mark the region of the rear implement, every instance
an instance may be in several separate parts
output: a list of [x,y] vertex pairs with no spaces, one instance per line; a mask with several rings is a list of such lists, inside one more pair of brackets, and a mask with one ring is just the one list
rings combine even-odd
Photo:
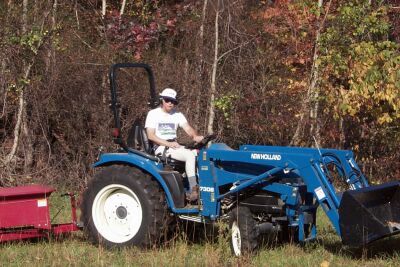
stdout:
[[0,188],[0,242],[33,238],[48,238],[51,236],[57,236],[79,230],[76,217],[76,202],[73,194],[67,194],[70,198],[72,223],[54,224],[51,223],[49,198],[54,189],[48,186],[36,185],[29,185],[23,186],[7,188]]

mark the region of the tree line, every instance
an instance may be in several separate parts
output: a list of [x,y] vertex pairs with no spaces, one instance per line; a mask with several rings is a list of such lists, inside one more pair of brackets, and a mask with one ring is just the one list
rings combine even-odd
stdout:
[[[313,147],[327,147],[353,150],[365,173],[373,182],[400,178],[400,31],[400,2],[394,1],[351,0],[309,1],[269,0],[263,1],[247,0],[229,1],[225,0],[123,1],[110,0],[68,1],[7,0],[0,3],[0,108],[0,180],[3,185],[10,185],[40,182],[74,188],[83,188],[93,173],[91,165],[96,159],[100,147],[111,151],[116,149],[110,134],[113,123],[108,105],[110,100],[108,71],[111,64],[119,62],[145,62],[153,67],[158,92],[165,87],[175,88],[180,96],[179,108],[201,133],[213,132],[218,134],[218,140],[236,148],[241,144],[291,145]],[[119,96],[122,104],[121,115],[125,134],[135,118],[144,118],[148,110],[149,91],[145,73],[138,71],[125,71],[118,76]]]

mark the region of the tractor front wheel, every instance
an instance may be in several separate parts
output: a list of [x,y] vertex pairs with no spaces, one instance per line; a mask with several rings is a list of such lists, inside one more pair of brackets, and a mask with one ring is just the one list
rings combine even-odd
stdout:
[[157,183],[150,176],[135,168],[127,166],[116,165],[106,167],[100,172],[95,177],[88,185],[87,189],[84,193],[81,208],[85,233],[93,243],[101,244],[108,248],[130,246],[148,247],[159,242],[164,232],[165,227],[165,217],[167,213],[164,195]]
[[256,223],[250,210],[246,207],[236,207],[230,214],[230,230],[231,234],[230,243],[232,252],[236,256],[240,256],[246,253],[252,252],[257,248],[258,244],[258,230],[256,227]]

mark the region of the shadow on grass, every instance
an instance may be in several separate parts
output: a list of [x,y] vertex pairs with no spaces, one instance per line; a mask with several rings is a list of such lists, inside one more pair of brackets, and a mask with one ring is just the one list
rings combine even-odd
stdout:
[[[212,224],[198,223],[187,221],[180,221],[177,228],[173,238],[166,244],[164,244],[166,247],[173,246],[174,242],[177,241],[185,242],[188,246],[195,245],[199,245],[210,244],[219,245],[224,244],[229,248],[230,238],[230,233],[228,225],[225,223],[216,223]],[[291,243],[295,244],[293,240],[289,237],[278,234],[273,234],[271,235],[261,235],[259,238],[259,244],[255,252],[265,249],[275,249],[286,245]]]
[[213,224],[199,223],[188,221],[180,221],[178,224],[174,233],[174,238],[180,239],[190,244],[216,243],[219,239],[223,237],[226,230],[224,225],[220,225],[216,223]]
[[400,246],[400,238],[391,236],[371,243],[365,246],[356,248],[345,246],[342,244],[340,240],[331,240],[327,241],[322,239],[317,242],[327,250],[333,254],[338,255],[342,255],[354,259],[367,259],[369,260],[374,259],[378,259],[384,257],[395,257],[399,256]]

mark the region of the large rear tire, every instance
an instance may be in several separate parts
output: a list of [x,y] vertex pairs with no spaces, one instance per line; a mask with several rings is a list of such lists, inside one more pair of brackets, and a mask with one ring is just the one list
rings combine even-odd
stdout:
[[259,236],[258,230],[256,227],[256,223],[251,212],[249,208],[239,206],[234,209],[230,214],[230,243],[231,249],[234,255],[238,257],[244,254],[249,253],[255,250],[259,244],[258,236]]
[[100,244],[108,248],[132,246],[145,247],[150,247],[158,244],[163,236],[166,232],[166,218],[168,215],[167,207],[164,194],[157,183],[151,176],[136,168],[120,165],[107,166],[100,172],[89,182],[88,187],[84,193],[81,206],[81,219],[84,225],[84,230],[89,239],[96,244]]

